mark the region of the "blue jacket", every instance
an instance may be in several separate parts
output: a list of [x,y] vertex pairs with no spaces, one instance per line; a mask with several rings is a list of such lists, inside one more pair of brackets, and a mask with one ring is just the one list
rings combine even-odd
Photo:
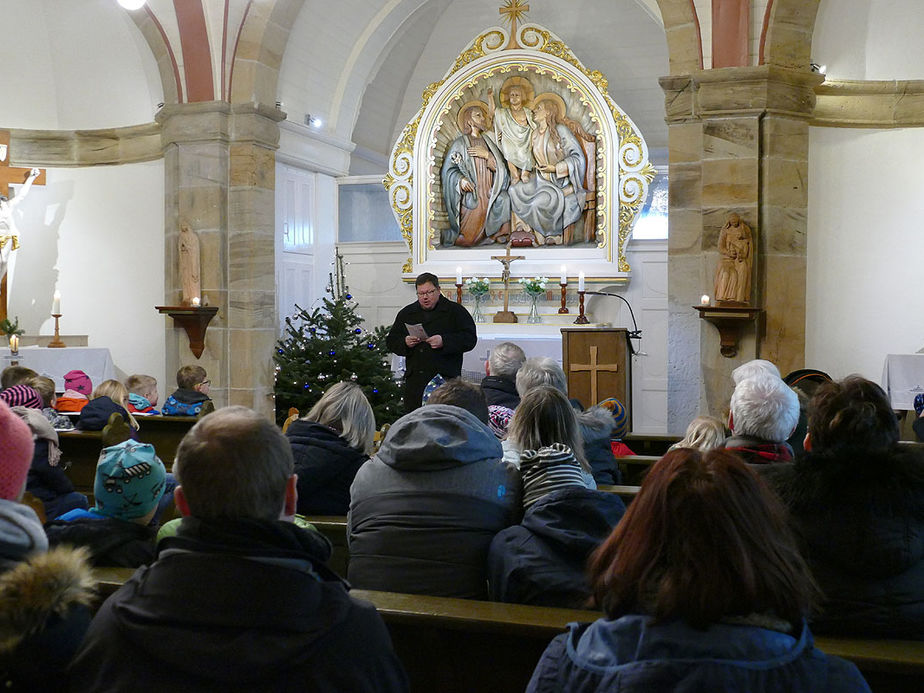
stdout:
[[615,494],[579,487],[569,487],[546,495],[527,510],[521,523],[501,531],[492,541],[488,558],[489,592],[491,600],[537,605],[581,608],[590,595],[585,568],[588,557],[610,534],[625,512],[623,501]]
[[208,396],[195,390],[178,389],[166,399],[162,408],[162,414],[165,416],[197,416],[201,410],[204,403],[210,399]]
[[652,626],[648,616],[628,615],[615,620],[600,619],[591,624],[569,624],[569,632],[556,637],[544,652],[527,688],[528,693],[568,691],[574,693],[596,691],[631,693],[739,691],[743,693],[777,692],[804,693],[812,691],[838,693],[864,692],[870,690],[854,664],[836,657],[828,656],[815,648],[807,624],[794,636],[752,625],[714,624],[704,631],[676,622]]

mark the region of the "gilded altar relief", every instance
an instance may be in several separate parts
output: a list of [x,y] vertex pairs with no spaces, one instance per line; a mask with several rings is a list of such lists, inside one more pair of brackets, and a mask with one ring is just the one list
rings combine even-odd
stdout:
[[466,275],[493,276],[500,270],[491,257],[508,244],[526,258],[518,265],[523,274],[558,274],[563,263],[592,277],[617,281],[627,280],[630,269],[625,257],[625,245],[654,175],[646,145],[636,126],[607,94],[607,80],[599,72],[589,71],[553,33],[539,25],[516,23],[524,12],[519,0],[509,0],[501,12],[509,15],[511,27],[491,27],[468,45],[441,81],[425,89],[422,107],[403,132],[392,153],[385,184],[411,255],[403,270],[407,276],[426,271],[451,277],[460,266]]

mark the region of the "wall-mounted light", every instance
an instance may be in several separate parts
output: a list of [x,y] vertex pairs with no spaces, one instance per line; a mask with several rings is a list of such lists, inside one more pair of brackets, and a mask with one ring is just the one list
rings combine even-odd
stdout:
[[141,8],[145,4],[146,0],[117,0],[120,6],[127,10],[136,10]]
[[323,123],[322,119],[320,117],[309,114],[306,114],[304,121],[305,125],[318,129],[322,127]]
[[819,64],[811,61],[810,66],[812,72],[817,73],[824,75],[826,74],[826,64]]

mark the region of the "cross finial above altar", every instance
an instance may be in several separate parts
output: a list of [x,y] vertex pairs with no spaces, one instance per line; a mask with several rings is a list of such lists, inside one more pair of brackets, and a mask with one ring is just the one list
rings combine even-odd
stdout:
[[506,48],[511,49],[520,47],[516,40],[517,28],[517,23],[530,9],[529,3],[525,4],[520,0],[506,0],[506,2],[499,10],[499,14],[506,15],[506,19],[511,25],[510,39]]

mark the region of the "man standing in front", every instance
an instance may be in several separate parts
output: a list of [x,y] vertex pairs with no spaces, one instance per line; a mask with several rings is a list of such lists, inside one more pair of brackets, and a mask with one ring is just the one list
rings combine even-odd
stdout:
[[177,535],[160,541],[157,560],[150,567],[142,568],[103,604],[70,668],[73,691],[302,691],[407,691],[407,681],[381,618],[370,604],[350,598],[345,583],[323,564],[330,554],[330,543],[318,533],[298,528],[292,521],[298,499],[290,443],[269,420],[244,407],[228,407],[203,418],[186,434],[176,453],[174,472],[180,485],[175,490],[176,505],[183,516]]
[[[426,384],[438,373],[447,380],[461,375],[462,358],[464,353],[473,349],[477,341],[476,329],[472,317],[462,305],[451,301],[441,295],[438,278],[432,273],[422,273],[415,281],[418,300],[399,311],[387,338],[387,345],[390,351],[406,358],[404,397],[405,414],[419,408]],[[408,327],[420,326],[425,334],[418,336],[410,333]]]

